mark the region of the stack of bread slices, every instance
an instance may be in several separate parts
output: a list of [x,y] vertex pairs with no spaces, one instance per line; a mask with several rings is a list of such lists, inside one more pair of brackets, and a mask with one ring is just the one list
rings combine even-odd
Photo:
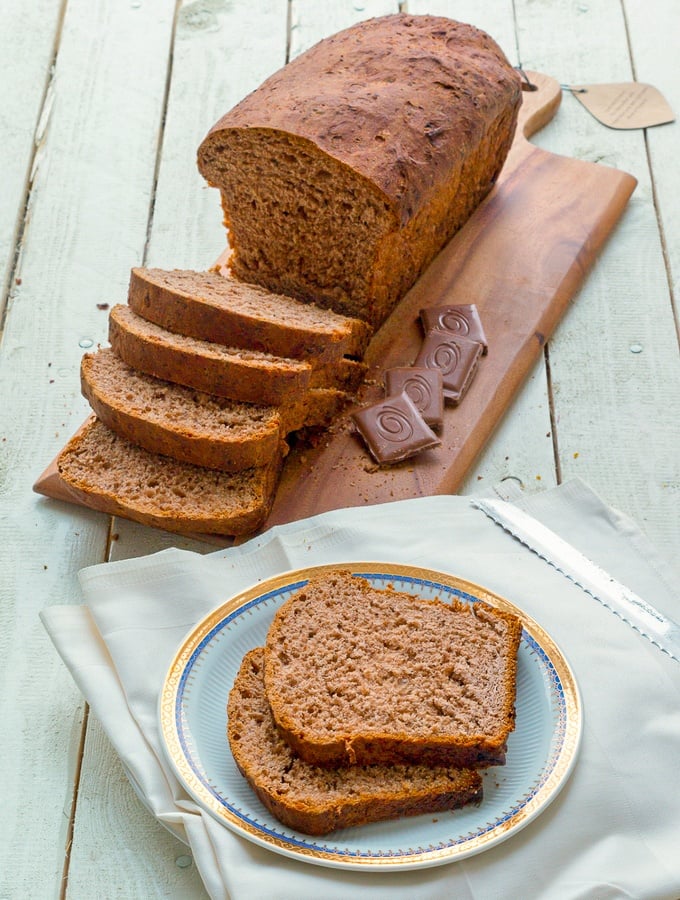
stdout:
[[263,804],[282,824],[308,834],[325,834],[335,829],[404,816],[454,809],[483,798],[482,769],[505,763],[508,736],[515,726],[517,655],[522,628],[519,617],[479,601],[471,603],[421,599],[400,591],[376,588],[369,580],[343,570],[333,569],[312,579],[277,610],[263,646],[252,649],[244,657],[228,699],[228,739],[235,763]]
[[62,482],[89,506],[171,531],[239,536],[255,532],[263,523],[270,509],[290,435],[300,430],[325,425],[346,404],[364,378],[365,367],[361,360],[371,331],[364,322],[210,272],[134,268],[131,274],[128,303],[114,306],[109,314],[109,344],[82,357],[81,387],[95,414],[60,453],[56,464]]

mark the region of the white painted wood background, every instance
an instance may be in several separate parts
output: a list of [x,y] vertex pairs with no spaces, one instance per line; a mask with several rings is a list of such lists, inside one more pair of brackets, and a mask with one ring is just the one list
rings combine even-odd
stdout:
[[[197,898],[206,896],[183,845],[156,823],[137,800],[97,721],[89,713],[38,621],[45,605],[79,601],[76,571],[95,562],[150,552],[173,543],[205,551],[208,547],[33,495],[32,482],[84,418],[87,408],[79,393],[78,368],[83,349],[106,338],[107,313],[97,305],[124,301],[130,266],[145,263],[169,267],[208,266],[224,246],[216,192],[206,189],[194,166],[197,144],[216,118],[275,69],[325,35],[360,19],[397,10],[397,0],[193,0],[3,0],[0,4],[0,458],[0,642],[3,793],[0,898]],[[642,131],[614,131],[601,126],[566,92],[562,109],[534,141],[554,152],[622,168],[640,180],[625,215],[531,376],[465,483],[464,493],[480,493],[506,477],[518,480],[530,491],[578,474],[607,500],[633,517],[671,560],[680,548],[680,368],[677,283],[680,277],[679,123]],[[637,80],[655,84],[680,114],[680,91],[674,35],[680,34],[680,5],[674,0],[407,0],[408,11],[444,14],[483,27],[498,40],[513,63],[552,75],[564,84]]]

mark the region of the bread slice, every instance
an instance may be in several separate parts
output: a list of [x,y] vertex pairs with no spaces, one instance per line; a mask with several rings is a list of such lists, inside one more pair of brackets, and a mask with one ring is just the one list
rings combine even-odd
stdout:
[[513,615],[480,602],[472,604],[420,599],[399,591],[376,589],[365,579],[337,571],[310,581],[277,610],[266,639],[265,676],[266,692],[277,726],[294,751],[308,762],[320,765],[381,764],[410,761],[468,767],[480,767],[504,764],[507,738],[514,727],[517,655],[522,623]]
[[264,351],[282,357],[318,360],[325,363],[347,356],[361,358],[371,333],[366,323],[278,294],[273,294],[260,287],[243,283],[216,273],[185,270],[164,270],[156,268],[132,268],[128,296],[129,306],[140,316],[173,332],[230,346]]
[[281,466],[281,458],[275,455],[269,464],[232,474],[195,466],[148,452],[118,436],[93,416],[71,439],[57,458],[57,472],[75,500],[95,509],[173,532],[216,534],[234,536],[253,533],[263,524],[270,510]]
[[317,368],[307,361],[277,357],[264,352],[230,347],[173,333],[142,318],[124,304],[112,307],[109,318],[109,340],[117,355],[134,368],[147,374],[208,393],[239,401],[273,406],[299,401],[312,387],[327,387],[348,391],[356,390],[366,371],[362,363],[348,359]]
[[264,649],[256,648],[245,655],[228,700],[228,739],[236,764],[266,808],[283,824],[307,834],[322,835],[337,829],[387,819],[457,808],[482,799],[482,780],[475,770],[418,765],[374,766],[352,766],[330,770],[310,765],[297,758],[278,732],[266,698],[263,676]]
[[153,453],[157,453],[196,465],[232,472],[267,464],[277,453],[287,453],[285,440],[288,434],[305,426],[326,426],[347,400],[348,395],[331,389],[311,389],[304,401],[281,407],[247,404],[207,394],[139,372],[120,359],[111,348],[103,348],[94,353],[85,354],[81,361],[81,390],[99,419],[119,435]]
[[521,79],[496,43],[485,32],[443,17],[402,14],[371,18],[325,39],[283,67],[226,113],[212,128],[198,149],[198,168],[208,183],[220,189],[232,254],[229,265],[236,277],[379,325],[451,236],[462,226],[495,183],[511,145],[521,98]]

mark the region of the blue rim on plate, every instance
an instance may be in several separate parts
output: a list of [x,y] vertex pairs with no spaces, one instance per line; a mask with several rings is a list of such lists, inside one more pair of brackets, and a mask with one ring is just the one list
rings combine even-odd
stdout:
[[[201,808],[237,834],[275,852],[307,862],[334,867],[388,870],[440,865],[478,853],[514,835],[547,807],[568,779],[578,754],[582,722],[581,702],[574,675],[556,644],[539,625],[508,601],[482,587],[441,572],[401,564],[356,562],[311,567],[274,576],[231,598],[199,622],[179,648],[170,667],[159,698],[159,726],[166,754],[180,782]],[[339,569],[368,579],[377,589],[390,586],[418,597],[474,603],[480,600],[513,613],[521,619],[523,628],[518,656],[517,709],[516,727],[509,740],[506,765],[484,770],[484,801],[455,811],[423,815],[339,830],[318,839],[282,826],[260,802],[238,770],[229,749],[226,734],[226,709],[228,694],[246,651],[264,645],[268,627],[277,608],[314,576]]]

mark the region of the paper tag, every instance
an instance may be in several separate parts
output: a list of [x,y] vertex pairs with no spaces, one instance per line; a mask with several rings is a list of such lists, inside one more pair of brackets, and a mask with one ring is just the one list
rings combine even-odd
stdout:
[[664,97],[655,87],[644,83],[631,82],[625,83],[582,85],[570,85],[570,89],[585,108],[605,126],[617,129],[633,129],[650,127],[674,121],[674,114]]

